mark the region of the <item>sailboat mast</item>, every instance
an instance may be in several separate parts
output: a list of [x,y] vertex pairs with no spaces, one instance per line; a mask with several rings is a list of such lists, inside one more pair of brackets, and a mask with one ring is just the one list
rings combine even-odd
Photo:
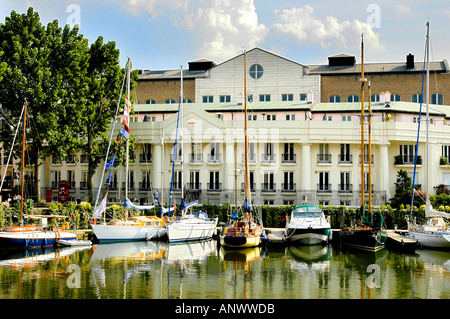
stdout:
[[[126,163],[125,184],[125,198],[128,198],[128,192],[129,172],[129,139],[126,139]],[[128,58],[127,65],[127,80],[126,78],[127,84],[127,96],[130,101],[130,62],[131,64],[130,58]],[[127,219],[128,212],[126,208],[125,211],[125,219]],[[126,102],[125,103],[125,107],[127,107]]]
[[23,128],[23,136],[22,153],[21,174],[21,202],[20,219],[20,223],[23,224],[23,214],[24,194],[24,165],[25,155],[26,135],[26,121],[27,103],[25,99],[24,111]]
[[[181,122],[180,135],[181,143],[180,141],[181,167],[181,198],[184,199],[184,156],[183,147],[184,149],[183,142],[183,119],[184,115],[183,110],[183,68],[181,64],[180,69],[180,107],[181,117],[180,115]],[[184,216],[184,211],[183,207],[181,207],[181,212],[183,218]]]
[[244,138],[245,158],[244,156],[245,162],[245,199],[250,205],[251,201],[249,188],[249,182],[250,178],[248,153],[248,139],[247,106],[247,79],[246,75],[247,71],[246,60],[246,51],[244,51],[244,117],[245,115],[244,122]]
[[364,164],[365,159],[364,130],[365,119],[364,106],[364,85],[367,80],[364,76],[364,50],[363,33],[361,39],[361,80],[360,78],[361,86],[361,207],[364,207],[365,201],[364,192],[365,194],[365,178],[364,173],[365,169]]
[[426,42],[426,67],[427,71],[426,76],[426,97],[427,101],[426,116],[426,177],[425,181],[426,185],[425,184],[426,190],[426,208],[431,209],[430,197],[431,191],[430,193],[429,180],[429,162],[430,164],[429,157],[429,120],[430,122],[429,115],[429,21],[426,24],[427,29]]
[[369,213],[372,213],[372,168],[371,163],[372,153],[371,132],[372,113],[371,106],[371,85],[369,80],[368,83],[368,87],[369,93],[368,104],[369,108],[368,110],[369,114],[368,123],[368,191],[369,201],[368,205]]

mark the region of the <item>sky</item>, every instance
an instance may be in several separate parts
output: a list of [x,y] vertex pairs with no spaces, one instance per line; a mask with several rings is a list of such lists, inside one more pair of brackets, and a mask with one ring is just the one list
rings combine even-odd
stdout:
[[450,58],[450,41],[448,35],[450,28],[450,0],[315,0],[311,1],[289,0],[39,0],[0,0],[0,24],[14,11],[24,14],[31,5],[39,15],[43,25],[57,19],[60,26],[79,24],[80,33],[92,43],[100,36],[106,41],[114,41],[120,52],[120,62],[124,67],[128,56],[133,61],[133,69],[160,70],[187,68],[189,62],[201,59],[208,59],[218,64],[255,47],[263,49],[304,65],[328,64],[328,56],[344,53],[354,55],[360,64],[361,58],[361,33],[364,37],[365,63],[406,61],[406,55],[412,53],[417,61],[424,61],[426,22],[430,21],[430,34],[431,44],[430,61],[436,61]]

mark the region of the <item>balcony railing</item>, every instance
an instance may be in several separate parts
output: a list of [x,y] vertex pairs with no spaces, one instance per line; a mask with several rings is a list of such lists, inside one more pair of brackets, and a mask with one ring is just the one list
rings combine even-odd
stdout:
[[[415,162],[415,156],[413,155],[396,155],[398,156],[394,156],[394,165],[405,165],[405,164],[409,165],[413,165]],[[420,165],[422,164],[422,158],[419,154],[417,157],[417,164]]]
[[[249,153],[248,156],[249,163],[256,163],[256,154],[254,153]],[[245,154],[242,154],[242,163],[246,162],[245,161]]]
[[331,193],[332,189],[331,184],[323,184],[319,183],[318,185],[317,183],[317,192],[320,193]]
[[331,163],[332,159],[332,154],[317,154],[317,163]]
[[141,181],[143,182],[139,182],[139,190],[142,191],[151,190],[151,185],[150,181]]
[[281,159],[282,163],[296,163],[296,154],[288,153],[283,153]]
[[282,192],[296,192],[296,183],[282,183]]
[[189,158],[190,163],[202,163],[203,161],[203,156],[202,154],[198,154],[192,153]]
[[[364,189],[364,193],[366,193],[364,194],[369,193],[369,184],[365,184]],[[371,184],[371,192],[373,195],[374,191],[374,184]],[[361,195],[361,184],[359,184],[359,191],[358,191]]]
[[207,190],[208,192],[221,191],[222,189],[222,183],[207,183]]
[[148,154],[142,153],[140,154],[139,155],[139,162],[142,163],[152,163],[152,154]]
[[349,164],[353,163],[353,155],[349,154],[339,154],[338,159],[338,163],[343,164]]
[[275,192],[276,190],[276,183],[262,183],[261,186],[261,191],[264,192]]
[[276,161],[276,159],[275,154],[262,154],[261,161],[261,163],[275,163]]
[[220,163],[222,162],[221,158],[222,158],[221,154],[218,154],[214,155],[208,154],[207,161],[209,163]]
[[353,191],[353,184],[338,184],[338,193],[349,194],[351,194]]
[[[252,193],[255,192],[255,183],[252,183],[248,186],[250,186],[250,190]],[[244,183],[241,183],[241,191],[244,192],[245,190],[245,188]]]
[[187,190],[190,191],[200,191],[201,189],[201,183],[197,182],[190,182],[192,183],[187,183],[186,186]]

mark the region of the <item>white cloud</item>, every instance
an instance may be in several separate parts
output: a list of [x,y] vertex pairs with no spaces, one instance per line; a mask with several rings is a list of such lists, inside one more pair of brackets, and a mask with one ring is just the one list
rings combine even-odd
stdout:
[[410,14],[412,12],[411,7],[410,7],[406,5],[400,4],[396,4],[398,5],[395,5],[399,14]]
[[276,9],[275,14],[279,16],[281,23],[277,23],[273,25],[273,29],[281,33],[291,35],[300,42],[319,43],[324,48],[334,45],[346,50],[360,46],[360,39],[362,32],[364,35],[364,42],[372,51],[383,52],[386,48],[381,42],[378,34],[375,33],[368,23],[362,22],[358,20],[339,22],[337,18],[332,16],[328,16],[323,20],[314,18],[314,10],[310,5],[306,5],[301,8],[284,9],[281,12]]
[[164,15],[170,16],[174,25],[178,27],[182,27],[193,32],[193,38],[199,48],[197,51],[197,56],[208,58],[218,62],[240,53],[244,49],[250,49],[263,42],[268,32],[268,28],[263,24],[259,23],[254,2],[254,0],[187,0],[128,0],[126,5],[127,11],[135,15],[138,15],[145,12],[149,14],[153,17]]

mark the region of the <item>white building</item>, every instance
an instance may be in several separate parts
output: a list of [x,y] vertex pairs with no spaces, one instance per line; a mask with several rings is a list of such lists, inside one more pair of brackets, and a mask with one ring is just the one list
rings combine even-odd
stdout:
[[[252,198],[255,204],[297,204],[306,201],[318,204],[360,206],[361,163],[360,103],[320,103],[320,75],[309,75],[307,67],[260,49],[247,52],[247,81],[249,141]],[[234,203],[236,194],[241,203],[243,198],[244,109],[243,105],[244,79],[244,55],[241,54],[209,70],[207,76],[195,80],[195,102],[183,104],[182,135],[178,140],[178,153],[182,144],[182,157],[173,155],[176,132],[178,104],[135,104],[130,128],[136,139],[135,161],[130,165],[130,183],[129,198],[138,203],[149,203],[153,201],[153,191],[159,188],[160,200],[167,202],[174,170],[173,189],[177,203],[184,188],[187,200],[198,199],[202,203]],[[409,102],[373,102],[372,107],[372,176],[373,204],[378,205],[386,203],[394,195],[397,173],[401,168],[412,175],[414,170],[414,151],[417,135],[420,104]],[[431,186],[450,185],[450,168],[447,164],[450,156],[450,129],[446,120],[450,111],[450,107],[443,105],[433,105],[430,110],[430,142]],[[52,201],[57,199],[56,186],[60,180],[69,180],[74,186],[70,192],[71,199],[81,201],[86,197],[87,165],[80,160],[75,164],[64,162],[56,165],[49,158],[41,168],[41,189],[52,189]],[[124,202],[124,168],[114,168],[114,178],[108,193],[109,204]],[[416,181],[424,190],[425,174],[425,115],[423,114],[418,154],[422,163],[417,168]],[[100,183],[102,163],[94,179],[94,195]],[[367,172],[369,159],[366,150],[365,165]],[[369,188],[365,177],[365,192]]]

